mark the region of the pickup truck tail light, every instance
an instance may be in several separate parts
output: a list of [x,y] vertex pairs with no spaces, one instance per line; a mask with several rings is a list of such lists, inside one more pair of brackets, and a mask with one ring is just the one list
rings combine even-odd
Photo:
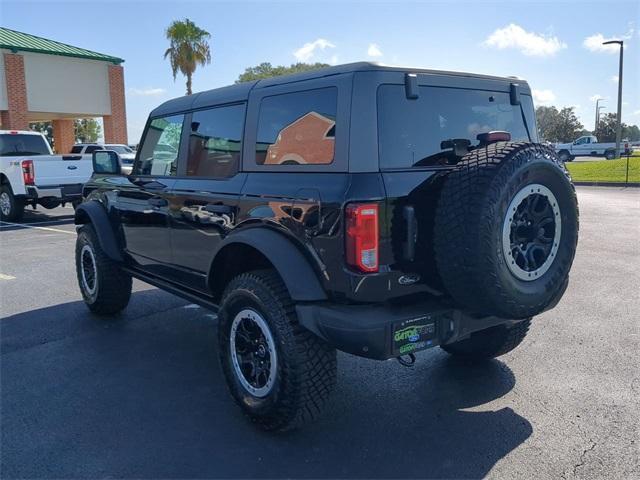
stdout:
[[377,272],[379,267],[378,263],[379,251],[379,228],[378,213],[379,209],[377,204],[349,204],[346,209],[346,258],[347,264],[353,268],[366,273]]
[[23,176],[23,180],[25,185],[34,185],[35,178],[33,160],[23,160],[21,163],[22,172]]

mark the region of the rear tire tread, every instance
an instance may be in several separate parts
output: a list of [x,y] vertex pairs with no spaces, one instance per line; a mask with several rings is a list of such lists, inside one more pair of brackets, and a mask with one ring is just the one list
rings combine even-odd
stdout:
[[323,341],[298,323],[293,302],[284,284],[277,273],[272,270],[257,270],[242,274],[234,278],[226,288],[221,301],[221,320],[219,342],[221,361],[226,376],[235,375],[224,356],[228,354],[228,336],[224,330],[231,318],[226,317],[225,304],[236,290],[246,290],[259,299],[267,309],[268,322],[276,334],[279,351],[279,384],[282,383],[279,401],[273,411],[266,415],[252,414],[237,396],[232,387],[231,391],[236,401],[251,419],[267,430],[291,430],[316,419],[335,387],[337,374],[337,366],[336,351]]

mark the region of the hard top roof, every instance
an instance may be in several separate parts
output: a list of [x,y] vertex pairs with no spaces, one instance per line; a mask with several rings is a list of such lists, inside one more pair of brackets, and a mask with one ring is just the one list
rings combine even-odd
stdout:
[[311,71],[280,76],[236,84],[211,90],[196,93],[189,96],[184,96],[169,100],[159,106],[151,112],[151,116],[165,115],[217,104],[239,102],[245,100],[253,88],[263,88],[295,82],[336,75],[356,72],[379,71],[392,71],[412,73],[488,79],[525,83],[527,82],[516,77],[503,77],[469,73],[418,68],[409,67],[389,66],[372,62],[358,62],[327,67]]

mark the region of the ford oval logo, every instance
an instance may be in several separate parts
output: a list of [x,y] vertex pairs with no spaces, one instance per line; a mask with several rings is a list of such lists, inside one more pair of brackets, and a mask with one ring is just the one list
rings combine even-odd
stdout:
[[73,170],[77,169],[77,166],[73,165],[71,165],[67,167],[67,169],[72,170]]

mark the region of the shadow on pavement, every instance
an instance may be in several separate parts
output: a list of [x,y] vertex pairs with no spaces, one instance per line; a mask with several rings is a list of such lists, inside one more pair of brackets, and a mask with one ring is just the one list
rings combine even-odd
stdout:
[[510,392],[516,381],[510,369],[499,360],[476,366],[453,360],[437,349],[422,354],[414,368],[408,369],[394,361],[375,362],[340,354],[338,387],[321,420],[301,430],[279,435],[259,431],[243,417],[229,396],[218,367],[214,317],[156,289],[135,293],[125,314],[114,322],[100,321],[88,313],[81,302],[68,303],[8,317],[1,322],[2,477],[51,477],[190,478],[198,477],[255,478],[279,477],[350,478],[477,478],[486,475],[495,463],[522,444],[532,433],[531,423],[509,408],[494,409],[485,404]]
[[[55,226],[72,225],[74,222],[74,211],[70,209],[67,210],[57,209],[53,212],[49,213],[45,210],[33,210],[26,207],[24,216],[20,221],[12,222],[0,222],[0,231],[10,231],[24,229],[29,225],[36,226]],[[64,211],[64,214],[59,214],[60,211]]]

